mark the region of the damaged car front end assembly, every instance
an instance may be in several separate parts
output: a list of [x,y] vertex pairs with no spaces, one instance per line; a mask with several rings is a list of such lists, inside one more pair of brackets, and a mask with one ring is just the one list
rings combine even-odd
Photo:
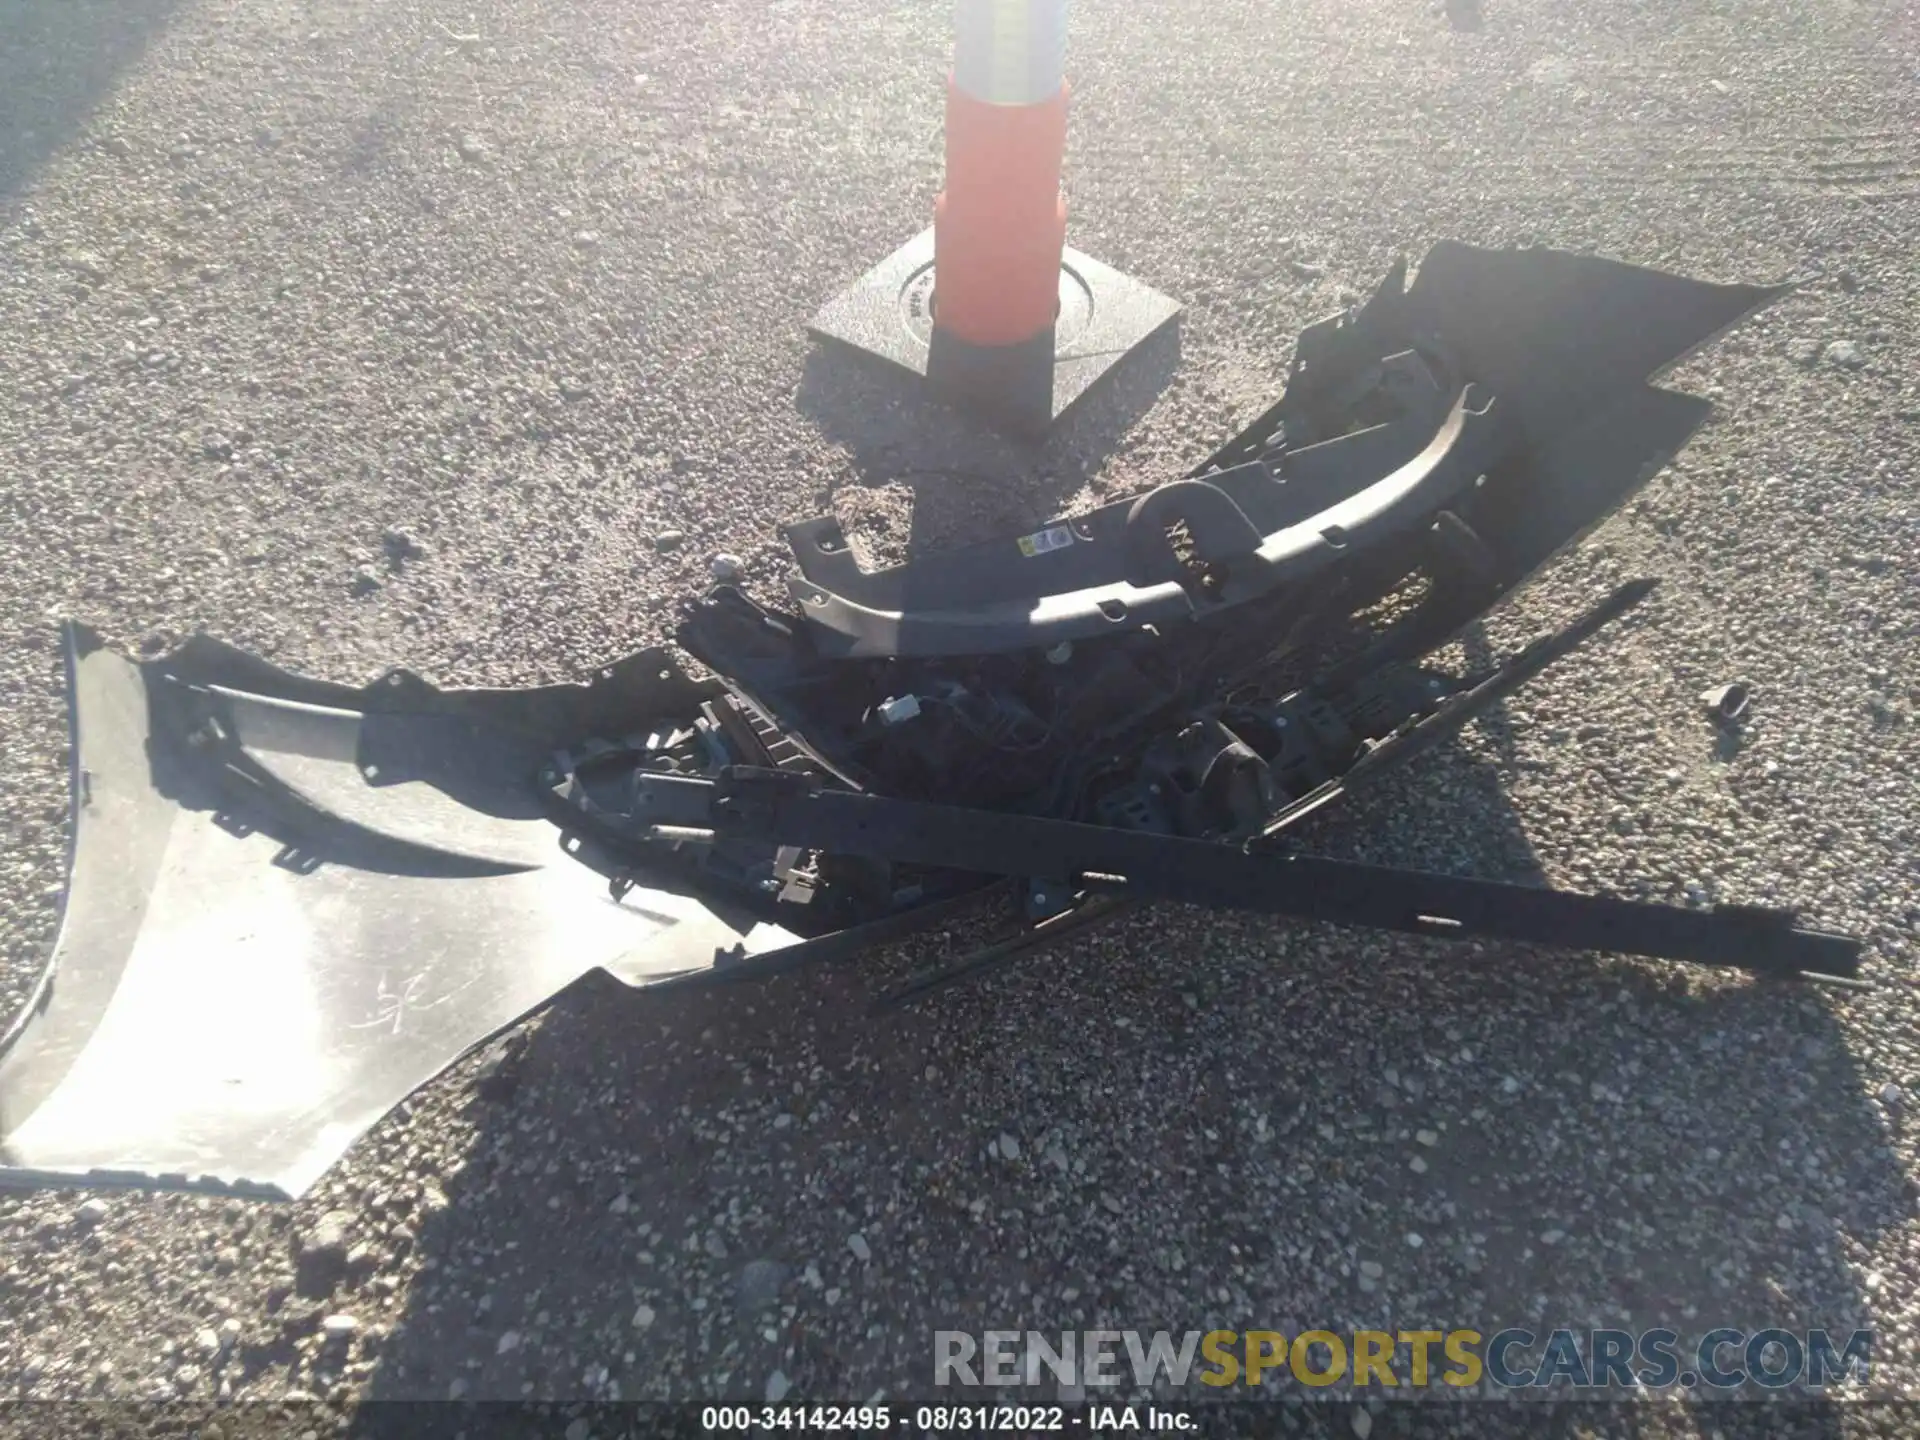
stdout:
[[301,678],[207,638],[136,664],[69,626],[75,836],[66,913],[52,960],[0,1052],[0,1180],[300,1195],[379,1117],[452,1061],[597,967],[632,985],[741,983],[867,949],[993,902],[1012,910],[1003,941],[897,984],[879,1003],[901,1005],[1158,899],[1452,939],[1504,940],[1742,969],[1766,976],[1858,984],[1860,944],[1768,907],[1690,909],[1314,857],[1295,848],[1300,821],[1433,748],[1635,608],[1651,583],[1622,585],[1569,626],[1474,674],[1446,674],[1429,657],[1615,510],[1690,439],[1708,406],[1653,379],[1783,289],[1713,284],[1552,250],[1495,251],[1448,243],[1354,310],[1303,332],[1282,400],[1194,471],[1137,497],[1016,535],[870,572],[831,519],[794,524],[790,608],[723,584],[683,605],[676,641],[712,674],[692,679],[668,649],[640,651],[581,683],[515,691],[443,690],[400,670],[360,688]]

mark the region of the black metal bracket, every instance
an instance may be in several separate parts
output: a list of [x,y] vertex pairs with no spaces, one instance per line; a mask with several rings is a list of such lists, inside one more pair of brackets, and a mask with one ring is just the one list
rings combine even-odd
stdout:
[[665,776],[641,778],[636,816],[663,825],[698,826],[766,841],[995,875],[1070,875],[1082,890],[1256,912],[1456,940],[1489,938],[1737,968],[1764,975],[1856,979],[1862,945],[1851,937],[1800,927],[1792,910],[1724,906],[1704,911],[1294,854],[1267,853],[1241,845],[829,790],[815,777],[735,767],[714,781]]
[[1456,939],[1501,938],[1571,949],[1603,950],[1844,982],[1857,976],[1860,945],[1849,938],[1801,928],[1793,912],[1732,907],[1701,911],[1281,853],[1286,834],[1312,813],[1433,748],[1639,604],[1654,584],[1640,580],[1620,587],[1564,629],[1536,641],[1497,667],[1447,687],[1369,744],[1340,772],[1227,839],[1176,838],[1153,827],[1100,825],[850,793],[818,775],[738,766],[712,779],[642,776],[622,825],[640,833],[684,830],[1045,883],[1048,903],[1024,932],[956,964],[909,979],[889,1001],[931,992],[1116,916],[1142,901],[1162,899]]

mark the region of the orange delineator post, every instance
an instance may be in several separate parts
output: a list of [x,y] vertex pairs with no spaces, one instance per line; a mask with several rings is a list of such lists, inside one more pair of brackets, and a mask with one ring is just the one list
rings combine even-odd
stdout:
[[935,202],[930,377],[944,390],[983,402],[992,397],[1005,412],[1051,410],[1051,370],[1065,246],[1066,210],[1061,186],[1068,102],[1063,59],[1067,0],[957,0],[955,62],[946,87],[945,187]]
[[1068,0],[956,0],[955,60],[946,85],[945,181],[934,207],[934,224],[825,306],[812,324],[813,332],[921,374],[933,391],[1014,431],[1038,435],[1107,371],[1178,314],[1178,303],[1066,246],[1066,208],[1061,186],[1069,99],[1064,60]]
[[946,111],[946,183],[935,204],[936,327],[976,346],[1003,346],[1031,341],[1055,321],[1066,233],[1066,206],[1061,187],[1069,90],[1063,79],[1050,97],[1033,104],[998,104],[967,93],[957,73],[948,83]]

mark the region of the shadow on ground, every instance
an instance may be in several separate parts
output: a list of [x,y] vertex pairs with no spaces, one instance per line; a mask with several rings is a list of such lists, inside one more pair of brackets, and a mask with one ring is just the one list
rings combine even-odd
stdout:
[[0,15],[0,206],[5,206],[85,124],[125,70],[138,61],[178,7],[178,0],[14,0]]
[[[1067,413],[1043,441],[1032,443],[984,431],[978,422],[927,393],[917,378],[831,344],[817,344],[806,360],[797,397],[798,408],[831,441],[847,448],[857,487],[904,486],[912,495],[910,534],[877,537],[882,556],[891,540],[892,560],[1003,531],[1018,531],[1058,515],[1073,496],[1088,486],[1106,460],[1167,388],[1180,365],[1181,337],[1178,319],[1156,332]],[[859,533],[857,507],[849,534]]]
[[[976,939],[986,922],[753,990],[634,994],[610,982],[578,986],[539,1024],[456,1077],[476,1139],[417,1243],[430,1260],[379,1360],[368,1398],[470,1398],[761,1400],[776,1370],[799,1399],[930,1398],[934,1330],[1239,1329],[1670,1327],[1693,1339],[1715,1326],[1853,1329],[1865,1309],[1841,1236],[1863,1243],[1912,1205],[1824,993],[1737,983],[1691,991],[1675,968],[1493,946],[1463,947],[1162,907],[889,1021],[866,1018],[866,998],[938,950]],[[1453,747],[1304,837],[1311,850],[1519,878],[1538,871],[1496,769]],[[1795,1407],[1796,1434],[1841,1434],[1839,1411]],[[1742,1433],[1719,1409],[1692,1417],[1700,1432]],[[1314,1164],[1295,1158],[1290,1137],[1318,1132]],[[1368,1097],[1351,1113],[1322,1110],[1325,1095]]]

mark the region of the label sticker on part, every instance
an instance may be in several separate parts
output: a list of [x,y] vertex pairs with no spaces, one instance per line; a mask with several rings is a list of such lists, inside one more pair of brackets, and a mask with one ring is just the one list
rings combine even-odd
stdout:
[[1058,525],[1020,538],[1017,543],[1023,556],[1030,558],[1067,547],[1074,543],[1075,536],[1067,525]]

